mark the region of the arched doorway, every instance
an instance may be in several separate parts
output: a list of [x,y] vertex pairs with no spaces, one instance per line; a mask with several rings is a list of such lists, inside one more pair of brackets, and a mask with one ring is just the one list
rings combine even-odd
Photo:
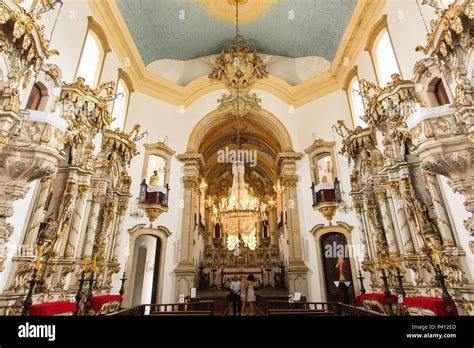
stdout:
[[132,289],[132,306],[137,306],[141,304],[155,303],[157,302],[156,295],[158,284],[159,267],[161,247],[161,242],[158,237],[151,235],[142,235],[137,238],[135,244],[134,257],[132,265],[132,280],[134,285]]
[[143,224],[136,226],[129,230],[131,236],[129,254],[126,265],[127,279],[123,304],[125,308],[142,304],[148,304],[161,303],[162,295],[162,286],[164,271],[164,264],[167,239],[170,233],[165,227],[159,226],[156,228],[148,228]]
[[343,225],[319,227],[312,231],[316,242],[316,250],[321,290],[323,296],[322,300],[328,302],[340,302],[353,305],[355,302],[355,294],[358,284],[354,283],[355,275],[355,263],[357,260],[359,250],[353,248],[351,241],[350,226],[344,223],[340,223]]
[[321,252],[322,256],[326,291],[328,302],[340,302],[353,305],[354,304],[355,296],[354,287],[349,257],[347,240],[343,234],[336,232],[330,232],[321,236]]

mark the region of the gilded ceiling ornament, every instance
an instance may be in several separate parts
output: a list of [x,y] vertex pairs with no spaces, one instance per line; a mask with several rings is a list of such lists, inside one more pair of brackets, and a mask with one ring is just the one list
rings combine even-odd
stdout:
[[241,43],[241,37],[237,35],[237,44],[229,46],[226,54],[223,50],[215,61],[213,69],[209,76],[211,80],[223,82],[231,94],[225,94],[218,100],[219,106],[219,110],[223,111],[227,110],[234,115],[244,116],[253,110],[259,110],[261,101],[255,93],[250,93],[250,90],[256,80],[268,77],[268,72],[264,63],[255,49],[254,53],[249,53],[249,46],[245,44]]

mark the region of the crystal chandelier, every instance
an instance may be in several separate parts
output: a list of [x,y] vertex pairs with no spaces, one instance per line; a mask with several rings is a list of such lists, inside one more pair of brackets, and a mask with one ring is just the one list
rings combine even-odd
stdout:
[[244,172],[245,168],[243,162],[235,161],[232,166],[233,182],[229,197],[223,199],[216,210],[216,215],[224,226],[225,230],[229,236],[238,236],[239,234],[246,236],[255,233],[256,223],[264,219],[265,204],[261,204],[253,195],[251,190],[245,182],[244,177]]

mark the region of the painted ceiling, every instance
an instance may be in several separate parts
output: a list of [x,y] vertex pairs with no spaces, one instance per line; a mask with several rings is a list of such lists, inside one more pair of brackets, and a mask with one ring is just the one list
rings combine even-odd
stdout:
[[356,4],[357,0],[116,0],[119,8],[145,64],[146,65],[161,59],[188,60],[215,54],[226,48],[235,41],[235,2],[240,1],[239,11],[240,31],[245,43],[263,53],[279,56],[295,58],[317,56],[332,62]]

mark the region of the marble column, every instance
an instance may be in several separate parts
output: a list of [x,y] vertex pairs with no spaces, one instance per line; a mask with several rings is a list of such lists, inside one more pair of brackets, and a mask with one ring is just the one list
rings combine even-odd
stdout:
[[259,221],[255,224],[256,230],[256,242],[259,247],[261,245],[262,237],[262,226],[261,221]]
[[391,181],[390,184],[392,195],[394,199],[395,206],[401,233],[402,245],[401,251],[406,254],[414,254],[415,252],[414,246],[411,234],[410,228],[405,209],[403,199],[400,192],[399,184],[395,181]]
[[275,207],[271,207],[269,208],[268,217],[268,224],[269,230],[270,244],[272,249],[276,249],[278,246],[277,225],[277,210],[276,205]]
[[89,188],[89,185],[79,185],[79,193],[77,197],[70,228],[68,236],[64,255],[66,258],[70,258],[74,257],[74,256],[78,234],[78,231],[82,217],[82,213],[85,202]]
[[175,293],[176,301],[180,294],[189,295],[191,287],[195,287],[195,278],[196,270],[193,261],[193,241],[195,225],[195,221],[194,216],[196,212],[196,206],[198,195],[200,180],[199,181],[200,171],[203,163],[201,155],[193,154],[184,154],[177,157],[184,162],[184,175],[182,179],[184,188],[183,199],[182,218],[180,244],[180,253],[178,263],[174,271],[176,279]]
[[213,229],[212,218],[212,205],[211,207],[207,207],[205,210],[205,219],[206,235],[205,248],[207,249],[211,249],[212,247]]
[[297,153],[284,153],[277,156],[277,167],[284,186],[284,203],[287,209],[287,215],[286,222],[288,233],[289,247],[288,280],[289,292],[299,292],[305,296],[308,294],[307,281],[307,275],[308,269],[303,259],[302,238],[300,228],[299,211],[297,189],[298,178],[296,161],[301,158],[301,154]]

